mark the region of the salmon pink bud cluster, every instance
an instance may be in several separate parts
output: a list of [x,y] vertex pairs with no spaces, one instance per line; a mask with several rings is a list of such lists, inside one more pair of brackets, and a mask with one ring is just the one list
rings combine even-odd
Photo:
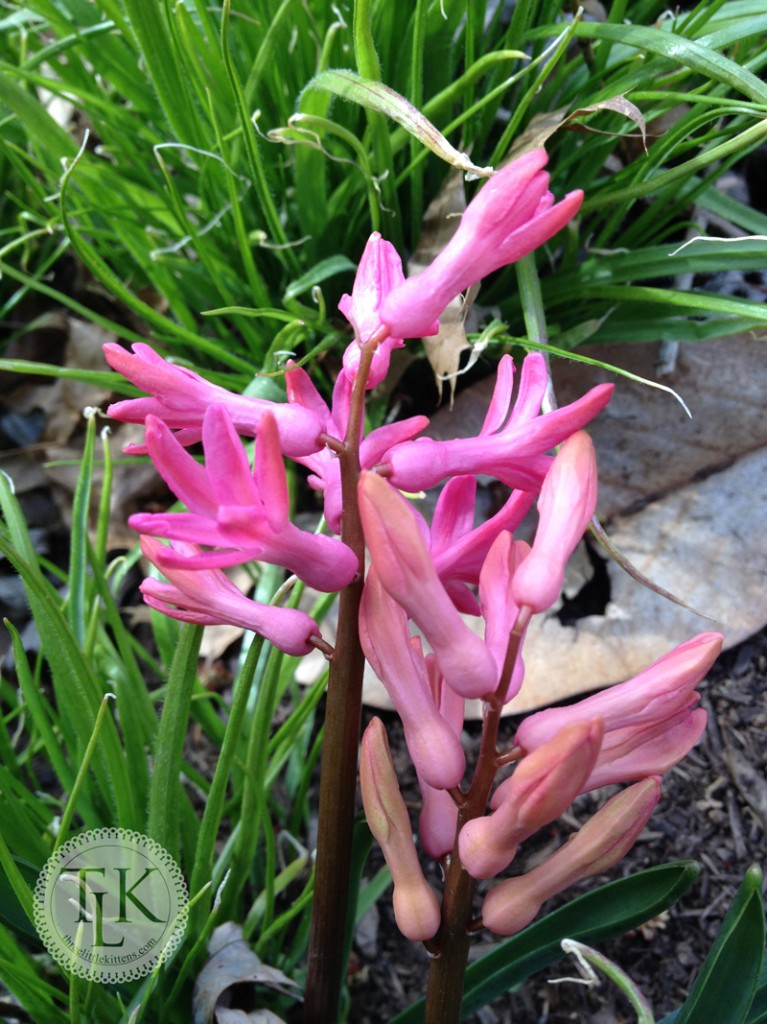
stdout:
[[591,772],[598,756],[603,734],[603,722],[596,717],[592,722],[575,723],[565,727],[534,755],[524,758],[509,780],[502,797],[492,800],[493,814],[468,821],[459,834],[459,853],[468,872],[478,878],[490,878],[502,871],[510,864],[520,843],[563,814],[577,795]]
[[483,900],[483,921],[488,928],[500,935],[512,935],[526,927],[537,915],[544,902],[581,879],[606,871],[628,853],[647,823],[660,797],[660,779],[655,775],[630,787],[609,800],[584,826],[559,849],[542,863],[524,875],[513,877],[495,886]]

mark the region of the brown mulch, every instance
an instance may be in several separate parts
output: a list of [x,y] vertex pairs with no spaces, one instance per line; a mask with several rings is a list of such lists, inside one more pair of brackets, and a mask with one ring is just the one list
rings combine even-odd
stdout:
[[[678,860],[695,860],[703,866],[699,878],[677,904],[658,919],[624,937],[602,944],[599,949],[627,972],[649,1000],[658,1021],[680,1005],[711,946],[746,868],[763,860],[767,830],[767,749],[763,740],[767,730],[767,634],[766,630],[723,655],[703,687],[703,704],[709,711],[709,727],[696,749],[664,779],[662,803],[630,855],[604,879],[591,879],[569,895],[657,864]],[[424,993],[429,960],[426,950],[405,940],[396,929],[387,895],[359,930],[349,977],[351,997],[350,1024],[384,1024]],[[478,1024],[621,1024],[637,1019],[623,996],[605,978],[595,987],[554,980],[579,974],[571,957],[499,999],[470,1019]],[[556,844],[586,819],[604,797],[582,796],[557,828]],[[407,765],[407,755],[394,716],[386,716],[396,765]],[[555,838],[548,834],[514,866],[524,868]],[[473,951],[476,955],[491,947],[480,940]],[[472,726],[469,735],[476,742],[480,727]],[[405,796],[417,803],[415,786]],[[513,722],[505,723],[508,737],[513,732]],[[563,899],[546,907],[553,910]],[[492,944],[493,936],[482,936]]]

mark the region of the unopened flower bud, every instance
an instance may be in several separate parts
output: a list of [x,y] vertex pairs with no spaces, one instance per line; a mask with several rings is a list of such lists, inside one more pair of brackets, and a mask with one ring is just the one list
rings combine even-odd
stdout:
[[464,624],[438,576],[412,510],[406,501],[386,480],[374,473],[362,472],[359,487],[360,512],[373,566],[384,588],[418,625],[432,648],[445,681],[465,698],[480,698],[496,689],[498,673],[493,656],[481,639]]
[[541,864],[526,874],[502,881],[485,896],[482,912],[483,922],[491,931],[501,935],[511,935],[520,931],[534,919],[544,902],[579,880],[604,872],[620,860],[633,846],[653,812],[660,795],[660,778],[654,776],[633,785],[611,799],[576,833],[558,850]]
[[519,843],[561,815],[580,791],[598,756],[603,732],[601,718],[565,727],[547,744],[521,761],[511,777],[499,788],[493,801],[494,813],[466,822],[459,836],[459,851],[463,865],[470,874],[478,878],[490,878],[506,868],[513,858]]
[[588,434],[580,430],[566,440],[557,455],[543,483],[538,503],[539,522],[531,552],[515,572],[511,589],[516,604],[528,606],[537,614],[551,607],[559,596],[562,588],[566,563],[583,535],[594,514],[597,498],[597,472],[594,446]]
[[424,877],[413,840],[408,813],[399,788],[384,727],[380,719],[374,717],[363,735],[360,758],[360,783],[364,807],[370,829],[380,845],[393,879],[394,886],[393,905],[397,924],[403,934],[412,941],[425,941],[436,935],[440,922],[440,905],[436,894]]

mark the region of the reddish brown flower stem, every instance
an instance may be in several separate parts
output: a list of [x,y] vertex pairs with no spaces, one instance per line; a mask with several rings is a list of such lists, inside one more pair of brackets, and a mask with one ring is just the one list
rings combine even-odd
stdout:
[[327,1024],[337,1020],[341,988],[345,969],[344,942],[349,902],[349,885],[358,755],[364,658],[359,639],[358,618],[364,579],[364,539],[357,498],[357,486],[360,472],[359,449],[364,410],[365,386],[375,350],[386,334],[381,332],[362,347],[360,363],[352,391],[349,422],[343,444],[335,442],[332,446],[340,461],[343,504],[341,537],[359,558],[360,573],[340,594],[337,638],[331,659],[326,704],[320,785],[318,829],[314,890],[304,1006],[304,1024]]
[[496,758],[496,763],[497,767],[505,766],[516,762],[523,756],[524,752],[522,748],[518,746],[515,746],[506,750],[499,752]]
[[475,880],[463,869],[458,850],[458,835],[465,822],[484,814],[497,769],[497,736],[504,700],[519,650],[523,633],[529,617],[524,608],[511,634],[500,682],[495,692],[486,698],[483,710],[483,729],[479,754],[473,778],[464,802],[459,806],[454,848],[446,863],[440,928],[433,942],[437,954],[430,964],[425,1007],[424,1024],[459,1024],[464,981],[472,933],[478,927],[471,914]]

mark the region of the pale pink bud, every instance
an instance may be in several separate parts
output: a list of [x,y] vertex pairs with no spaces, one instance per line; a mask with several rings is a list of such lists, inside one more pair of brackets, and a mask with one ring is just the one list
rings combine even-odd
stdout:
[[597,500],[597,477],[596,456],[591,438],[583,431],[578,431],[566,440],[557,455],[543,483],[538,503],[539,521],[531,553],[516,570],[512,584],[512,594],[517,605],[530,607],[534,613],[540,613],[551,607],[561,593],[566,563],[583,535],[594,514]]
[[584,789],[641,778],[649,774],[660,774],[679,762],[701,735],[706,719],[705,710],[694,710],[700,698],[695,689],[705,676],[720,652],[723,638],[720,633],[703,633],[681,645],[635,677],[567,707],[547,709],[527,717],[516,733],[514,742],[528,752],[547,742],[567,723],[602,717],[605,723],[605,736],[597,764]]
[[[419,840],[424,851],[432,858],[439,859],[452,850],[455,843],[458,812],[457,804],[446,789],[436,789],[428,784],[420,772],[418,778],[422,796],[422,808],[419,820]],[[456,737],[460,740],[464,719],[464,699],[448,686],[436,670],[432,691],[438,705],[440,715],[449,725]],[[432,655],[426,659],[427,669],[436,668],[436,662]]]
[[393,903],[395,918],[402,933],[412,941],[424,941],[434,937],[440,925],[440,905],[436,894],[425,878],[418,859],[406,806],[400,792],[383,723],[377,718],[373,718],[363,735],[360,756],[360,784],[364,808],[369,827],[381,847],[394,883]]
[[483,903],[482,916],[484,924],[496,934],[511,935],[521,931],[534,919],[545,901],[580,880],[606,871],[626,855],[638,838],[657,804],[660,794],[660,778],[651,777],[633,785],[610,800],[576,833],[559,849],[541,864],[526,874],[503,881],[489,891]]
[[429,685],[427,670],[419,645],[410,642],[405,612],[384,589],[372,567],[367,578],[361,604],[359,625],[362,648],[368,660],[385,687],[403,723],[406,743],[417,772],[430,785],[438,789],[447,789],[459,784],[465,769],[465,756],[460,741],[460,729],[458,735],[441,715]]
[[[160,418],[173,430],[178,431],[177,440],[186,446],[200,441],[205,410],[211,405],[218,404],[226,407],[238,432],[243,435],[253,437],[264,414],[271,413],[278,423],[281,452],[289,456],[306,455],[319,449],[322,424],[311,411],[297,406],[234,394],[219,386],[209,382],[191,370],[168,362],[143,343],[133,344],[133,355],[118,344],[108,343],[103,346],[106,360],[111,367],[152,397],[125,400],[110,405],[107,411],[111,417],[131,423],[143,423],[149,414]],[[133,454],[145,454],[146,446],[130,445],[124,450]]]
[[147,577],[140,586],[145,603],[171,617],[183,621],[204,625],[228,624],[252,631],[264,637],[280,650],[295,656],[305,655],[313,649],[309,638],[320,635],[320,630],[312,618],[301,610],[264,605],[245,597],[220,569],[183,569],[184,557],[192,561],[201,553],[196,546],[177,541],[170,548],[147,535],[141,538],[141,551],[164,575],[168,582]]
[[510,356],[504,356],[499,363],[496,387],[484,424],[478,436],[441,441],[426,437],[394,446],[388,453],[385,461],[390,471],[389,479],[394,486],[405,491],[416,491],[434,486],[444,478],[465,474],[487,473],[514,488],[539,492],[553,459],[546,453],[594,418],[609,402],[613,389],[611,384],[598,385],[577,401],[539,416],[548,381],[545,362],[540,353],[531,353],[524,359],[518,396],[515,405],[511,405],[514,367]]
[[[479,581],[480,602],[485,622],[485,643],[493,654],[498,668],[499,678],[504,667],[512,631],[519,615],[519,608],[514,600],[512,583],[519,566],[529,555],[529,546],[523,541],[514,541],[510,533],[503,532],[497,537],[489,551],[482,568]],[[503,696],[504,701],[510,700],[519,692],[524,678],[524,664],[520,653],[518,653],[508,688]]]
[[506,868],[513,859],[519,843],[561,815],[580,791],[597,759],[603,732],[602,720],[597,719],[588,723],[578,723],[564,728],[550,741],[533,754],[523,758],[510,778],[504,783],[503,798],[493,800],[494,812],[488,816],[474,819],[465,824],[459,836],[459,851],[463,865],[470,874],[478,878],[490,878]]
[[498,268],[514,262],[546,242],[567,224],[577,212],[583,199],[582,191],[571,192],[557,205],[548,189],[549,175],[542,170],[548,159],[545,149],[537,149],[509,163],[487,181],[463,213],[459,227],[447,245],[426,269],[392,290],[381,303],[380,318],[398,338],[424,337],[436,333],[434,322],[456,296]]
[[494,658],[480,638],[469,629],[461,619],[437,574],[415,517],[407,501],[381,477],[373,473],[362,472],[358,491],[361,517],[372,563],[383,586],[418,626],[431,646],[445,681],[463,697],[480,698],[494,690],[498,682]]
[[[381,237],[380,233],[372,232],[360,260],[351,295],[344,294],[338,304],[341,311],[354,328],[356,338],[346,349],[343,359],[344,372],[352,381],[356,376],[359,365],[362,345],[368,341],[381,326],[379,307],[391,290],[401,284],[404,280],[401,260],[393,245]],[[366,386],[369,390],[379,384],[387,374],[392,349],[403,347],[404,343],[401,337],[390,336],[379,344],[374,354]],[[436,333],[437,324],[431,333]]]

